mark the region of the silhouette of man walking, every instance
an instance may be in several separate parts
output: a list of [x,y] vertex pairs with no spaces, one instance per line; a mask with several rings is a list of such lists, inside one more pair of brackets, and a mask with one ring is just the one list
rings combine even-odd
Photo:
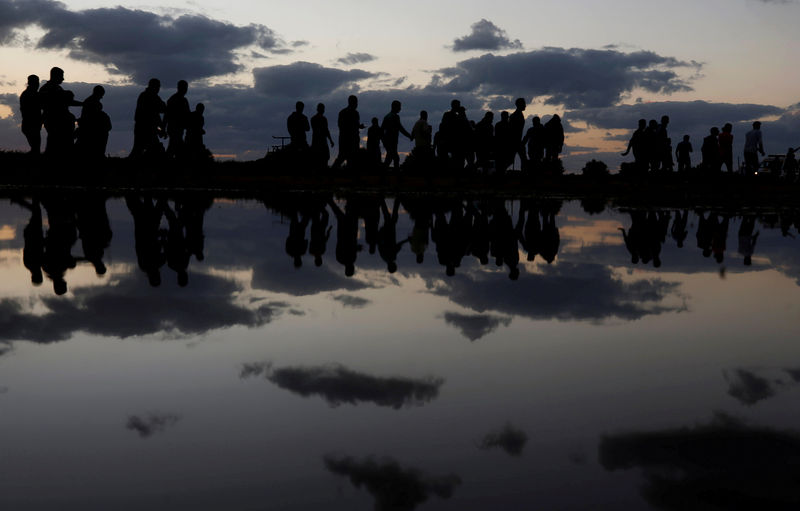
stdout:
[[134,144],[129,157],[134,158],[145,156],[158,156],[164,153],[164,148],[158,138],[165,136],[162,116],[166,111],[166,105],[158,94],[160,90],[160,81],[153,77],[149,82],[147,88],[139,95],[135,113],[134,136]]
[[164,123],[168,138],[167,156],[170,158],[182,157],[184,149],[184,132],[186,129],[191,110],[186,95],[188,91],[188,83],[184,80],[177,81],[177,92],[170,97],[166,104],[166,112],[164,118]]
[[303,114],[304,108],[304,104],[301,100],[296,103],[296,109],[287,119],[287,129],[291,138],[291,146],[293,150],[298,151],[305,150],[308,146],[306,134],[310,129],[310,125],[307,117]]
[[42,104],[44,125],[48,135],[45,153],[52,156],[68,156],[73,147],[75,123],[75,117],[69,110],[69,106],[81,106],[82,103],[74,100],[74,93],[65,90],[60,86],[64,81],[64,72],[61,68],[53,67],[50,72],[50,80],[43,85],[39,91]]
[[30,154],[35,155],[39,155],[41,151],[41,130],[43,123],[42,108],[42,104],[39,92],[40,81],[38,75],[29,75],[27,81],[27,86],[20,96],[20,111],[22,116],[21,131],[25,136],[31,149]]
[[344,161],[348,161],[348,165],[353,165],[355,157],[360,146],[359,130],[364,128],[364,125],[360,123],[360,117],[357,110],[358,104],[358,98],[354,95],[348,96],[348,106],[340,111],[338,116],[339,140],[339,153],[333,165],[334,168],[339,168]]
[[396,170],[399,167],[398,141],[400,132],[410,140],[414,140],[409,132],[403,127],[399,116],[402,106],[400,101],[394,100],[391,105],[391,111],[385,116],[381,127],[383,132],[383,143],[386,150],[386,158],[384,163],[387,168],[393,163]]

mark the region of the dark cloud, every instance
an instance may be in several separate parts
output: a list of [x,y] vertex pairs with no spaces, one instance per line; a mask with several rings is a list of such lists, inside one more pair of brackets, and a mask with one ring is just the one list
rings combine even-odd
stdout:
[[800,369],[785,369],[785,372],[790,375],[791,378],[796,382],[800,383]]
[[168,428],[175,425],[181,418],[180,416],[173,414],[152,413],[142,417],[135,415],[129,416],[125,425],[126,429],[136,432],[140,438],[148,438],[157,433],[162,433]]
[[324,461],[327,470],[334,474],[347,477],[356,488],[364,487],[375,499],[375,510],[412,511],[434,496],[448,500],[462,481],[457,475],[429,476],[416,469],[404,467],[392,459],[377,460],[373,458],[358,460],[351,457],[343,457],[325,456]]
[[286,65],[279,65],[254,69],[255,89],[260,93],[272,96],[288,96],[294,98],[304,98],[327,95],[343,87],[353,87],[358,81],[373,77],[377,75],[360,69],[344,70],[325,67],[319,64],[307,62],[296,62]]
[[736,369],[732,371],[724,373],[725,378],[729,385],[728,394],[742,403],[746,405],[753,405],[760,401],[773,397],[776,393],[770,381],[744,369]]
[[614,105],[634,89],[639,88],[655,93],[669,94],[674,92],[691,90],[687,81],[676,72],[681,69],[696,69],[699,64],[662,56],[650,51],[641,51],[626,53],[610,49],[602,50],[548,47],[528,52],[521,52],[503,56],[488,54],[459,62],[455,67],[442,69],[428,87],[458,93],[475,93],[479,95],[530,96],[544,96],[547,104],[562,104],[569,108],[597,107]]
[[253,363],[243,363],[240,373],[240,379],[247,379],[252,377],[256,377],[264,375],[269,371],[272,366],[272,364],[268,362],[257,362]]
[[338,59],[337,58],[337,62],[346,65],[352,65],[360,63],[370,62],[375,60],[378,58],[372,54],[361,52],[357,53],[349,53],[345,56]]
[[462,314],[454,312],[445,312],[444,317],[446,323],[454,326],[460,330],[463,335],[471,341],[477,340],[496,330],[500,326],[508,326],[511,322],[511,318],[491,315],[489,314]]
[[340,302],[344,306],[350,308],[360,309],[366,307],[372,303],[372,301],[361,297],[349,295],[336,295],[332,297],[336,301]]
[[129,76],[138,83],[144,83],[154,75],[169,83],[182,79],[190,80],[227,74],[243,69],[236,59],[235,50],[253,46],[268,51],[281,51],[283,44],[272,30],[263,25],[238,26],[196,14],[185,14],[175,17],[121,7],[92,9],[77,11],[68,10],[61,2],[42,0],[1,0],[0,5],[0,19],[6,20],[0,24],[0,41],[7,42],[13,30],[36,25],[45,31],[37,46],[42,49],[67,50],[70,58],[104,65],[109,71]]
[[[305,397],[318,395],[334,407],[343,404],[357,404],[365,401],[380,406],[398,409],[406,406],[421,405],[431,401],[437,397],[444,380],[435,378],[417,379],[398,377],[378,377],[357,372],[337,365],[314,367],[292,367],[273,369],[266,366],[252,365],[247,366],[246,376],[264,374],[267,379],[279,387]],[[241,374],[245,374],[244,368]]]
[[489,20],[483,19],[471,25],[471,33],[455,40],[453,46],[453,51],[486,50],[518,49],[522,49],[522,44],[518,39],[513,41],[508,38],[506,31],[501,29]]
[[495,273],[474,272],[467,275],[459,274],[446,280],[430,279],[428,285],[434,293],[447,297],[453,302],[481,313],[491,311],[514,316],[523,316],[535,319],[585,320],[600,320],[613,317],[630,320],[638,319],[648,315],[683,311],[683,306],[669,306],[662,303],[667,297],[675,296],[679,285],[658,279],[646,279],[627,283],[614,275],[610,267],[598,264],[581,264],[562,261],[557,265],[541,266],[541,273],[533,274],[522,273],[518,281],[498,278]]
[[34,314],[13,298],[0,301],[0,342],[23,340],[43,343],[66,340],[79,331],[97,335],[123,338],[157,334],[181,336],[201,334],[210,330],[240,325],[251,327],[261,326],[273,320],[284,309],[267,304],[251,309],[234,303],[235,294],[239,289],[235,283],[218,277],[200,274],[191,274],[189,288],[171,288],[166,285],[155,289],[150,287],[145,276],[138,273],[124,276],[112,286],[77,288],[70,300],[53,297],[42,298],[42,304],[48,311],[43,314]]
[[523,431],[516,428],[507,423],[502,430],[489,433],[483,438],[479,445],[483,449],[490,449],[499,448],[503,450],[511,456],[520,456],[528,439],[527,434]]
[[729,416],[718,414],[709,424],[650,432],[609,435],[602,437],[599,448],[599,461],[606,470],[612,471],[639,468],[646,481],[641,491],[645,500],[655,508],[667,510],[704,509],[796,509],[800,504],[800,437],[796,431],[784,431],[763,427],[751,426]]

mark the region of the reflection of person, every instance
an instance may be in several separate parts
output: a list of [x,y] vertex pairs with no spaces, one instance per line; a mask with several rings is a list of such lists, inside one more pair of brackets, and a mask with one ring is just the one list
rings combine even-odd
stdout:
[[743,263],[747,266],[752,265],[752,257],[755,248],[756,242],[760,232],[753,233],[755,226],[755,216],[751,215],[743,217],[738,233],[738,251],[744,258]]

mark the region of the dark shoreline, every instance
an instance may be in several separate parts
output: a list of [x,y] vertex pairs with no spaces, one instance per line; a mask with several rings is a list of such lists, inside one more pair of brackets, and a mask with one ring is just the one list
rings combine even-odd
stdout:
[[685,175],[674,173],[633,178],[617,174],[595,177],[573,174],[531,177],[512,171],[502,176],[492,176],[468,174],[453,175],[430,170],[413,172],[404,170],[362,172],[358,175],[344,171],[328,170],[314,173],[302,170],[270,167],[264,161],[232,162],[211,162],[194,165],[170,163],[150,164],[114,158],[77,170],[71,165],[55,169],[49,167],[54,163],[44,159],[32,159],[23,153],[0,153],[0,197],[55,191],[100,191],[113,195],[121,195],[133,192],[202,193],[231,198],[258,198],[277,193],[304,193],[367,194],[518,198],[540,198],[588,200],[620,207],[729,208],[774,208],[800,206],[800,184],[779,182],[767,176],[747,177],[722,173],[706,176],[696,173]]

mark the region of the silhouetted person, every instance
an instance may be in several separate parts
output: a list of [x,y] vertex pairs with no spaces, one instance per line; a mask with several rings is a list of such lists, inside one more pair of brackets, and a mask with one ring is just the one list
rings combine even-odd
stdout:
[[718,137],[718,141],[720,153],[721,164],[725,165],[729,173],[733,172],[733,146],[732,123],[726,123],[723,127],[721,132]]
[[744,265],[748,266],[752,265],[752,257],[758,237],[760,232],[753,233],[755,226],[756,217],[753,215],[745,215],[742,219],[738,233],[738,253],[744,257],[743,261]]
[[106,197],[95,194],[88,194],[76,202],[76,212],[77,226],[85,260],[92,264],[97,275],[102,277],[106,272],[106,267],[103,261],[104,252],[110,245],[113,235],[106,209]]
[[339,153],[333,165],[334,168],[339,168],[344,161],[348,161],[348,165],[352,166],[360,145],[360,141],[359,130],[365,128],[360,122],[360,117],[357,109],[358,105],[358,101],[355,95],[348,96],[348,106],[339,112],[337,124],[339,129]]
[[294,151],[304,151],[308,146],[306,134],[310,129],[310,125],[307,117],[303,114],[304,108],[304,104],[301,100],[296,103],[296,109],[287,119],[287,129],[291,138],[291,145]]
[[317,105],[317,112],[310,120],[310,125],[312,132],[311,152],[315,168],[327,168],[330,157],[330,152],[328,144],[330,144],[330,148],[334,148],[334,143],[329,129],[328,122],[325,116],[325,106],[322,102]]
[[455,128],[455,144],[453,148],[453,157],[452,168],[455,170],[463,169],[465,161],[471,168],[474,164],[473,129],[472,124],[467,117],[465,107],[460,106],[457,113]]
[[783,169],[786,178],[788,182],[794,182],[800,168],[800,165],[798,165],[798,161],[796,158],[796,151],[800,149],[800,148],[791,148],[791,147],[787,149],[783,164]]
[[42,103],[39,91],[40,81],[38,75],[29,75],[27,81],[27,86],[20,96],[20,112],[22,117],[21,130],[25,136],[31,149],[30,154],[35,155],[39,155],[41,151],[41,129],[43,124]]
[[162,116],[166,111],[166,105],[158,94],[160,90],[160,83],[159,79],[151,78],[149,82],[147,88],[138,96],[134,122],[134,143],[129,158],[152,157],[158,157],[164,154],[164,148],[158,137],[166,137]]
[[493,122],[494,114],[489,110],[480,121],[475,125],[475,141],[476,165],[480,168],[487,170],[490,168],[494,144],[494,127]]
[[45,153],[51,156],[58,157],[69,156],[73,148],[75,124],[75,117],[69,110],[69,106],[81,106],[82,103],[74,100],[74,94],[63,89],[61,85],[64,81],[64,73],[62,69],[55,67],[50,70],[50,80],[40,88],[39,94],[42,104],[44,125],[48,135]]
[[546,155],[545,157],[548,162],[553,162],[558,161],[559,155],[563,149],[564,139],[564,130],[560,118],[556,113],[545,125],[545,145]]
[[106,150],[109,134],[112,128],[110,118],[103,110],[102,100],[105,94],[105,90],[102,86],[98,85],[93,88],[92,94],[84,100],[80,118],[78,120],[78,127],[77,146],[80,153],[89,160],[96,161],[105,157]]
[[659,132],[659,124],[655,119],[651,119],[645,132],[645,147],[649,168],[651,172],[656,172],[659,170],[661,162]]
[[503,173],[511,163],[509,156],[512,152],[509,143],[511,139],[511,126],[509,120],[509,113],[504,110],[501,114],[501,120],[495,124],[494,130],[495,150],[495,155],[496,169],[498,173]]
[[682,142],[678,143],[676,147],[676,156],[678,164],[678,172],[683,172],[692,169],[691,158],[691,153],[693,152],[693,148],[690,142],[690,135],[684,135]]
[[171,158],[182,157],[184,152],[184,133],[187,127],[191,110],[186,95],[188,91],[188,83],[184,80],[177,81],[177,91],[167,100],[164,121],[168,138],[168,146],[166,152],[167,156]]
[[204,116],[205,107],[203,103],[198,103],[194,111],[190,112],[186,123],[185,152],[188,157],[193,160],[206,160],[211,158],[211,154],[205,146],[203,137],[206,132],[204,128],[205,121]]
[[545,155],[545,129],[537,115],[532,118],[532,127],[528,129],[521,143],[524,148],[527,142],[528,164],[531,170],[536,170],[540,167]]
[[410,140],[414,140],[410,133],[403,127],[399,116],[402,106],[400,101],[394,100],[391,104],[391,110],[384,118],[381,127],[383,131],[383,144],[386,151],[386,158],[384,163],[387,168],[393,163],[396,170],[399,167],[398,140],[401,133]]
[[423,110],[420,113],[420,117],[414,125],[411,132],[411,136],[414,142],[414,149],[421,153],[427,153],[431,150],[432,136],[432,128],[428,123],[428,115],[427,111]]
[[514,156],[519,155],[521,164],[520,169],[527,167],[527,158],[524,147],[522,143],[525,121],[524,112],[526,108],[526,103],[523,97],[515,100],[515,111],[509,116],[510,130],[510,137],[509,146],[512,153],[509,157],[513,168]]
[[719,129],[713,126],[710,130],[710,134],[704,138],[701,150],[703,161],[703,165],[708,171],[717,172],[720,170],[721,163],[720,154],[720,149],[718,139]]
[[661,122],[658,127],[657,138],[658,149],[661,169],[670,172],[674,169],[674,164],[672,156],[672,151],[671,140],[668,134],[669,116],[665,115],[661,117]]
[[454,154],[458,141],[458,118],[461,107],[460,101],[454,98],[451,102],[451,109],[443,114],[439,129],[439,138],[437,142],[437,149],[438,153],[444,160],[448,161]]
[[747,133],[745,137],[744,154],[745,166],[746,172],[751,173],[758,171],[759,163],[758,154],[765,155],[763,144],[763,135],[760,130],[761,122],[757,121],[752,124],[752,130]]
[[381,153],[380,142],[383,136],[383,130],[380,125],[377,117],[373,117],[371,120],[371,124],[367,133],[367,145],[368,161],[371,166],[378,166],[381,162]]
[[621,154],[622,156],[626,156],[633,150],[635,165],[638,173],[645,173],[649,164],[646,143],[647,122],[645,118],[638,121],[638,127],[631,136],[626,151]]

